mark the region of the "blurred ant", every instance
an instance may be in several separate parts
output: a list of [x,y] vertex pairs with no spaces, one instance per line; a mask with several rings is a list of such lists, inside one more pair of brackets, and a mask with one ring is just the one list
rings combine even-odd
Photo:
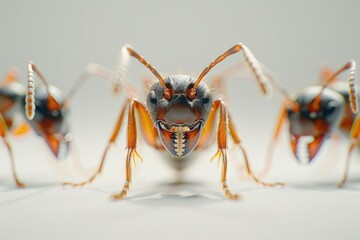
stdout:
[[[278,183],[270,184],[262,181],[252,173],[246,151],[238,135],[226,104],[221,98],[214,99],[208,85],[202,80],[213,67],[234,53],[242,53],[247,64],[253,73],[263,93],[266,94],[269,90],[270,86],[257,61],[249,49],[240,42],[217,58],[207,67],[196,78],[188,75],[172,75],[164,78],[156,71],[154,67],[128,45],[124,46],[120,55],[121,63],[117,72],[119,78],[125,78],[125,70],[130,56],[135,58],[148,68],[156,77],[158,81],[152,84],[147,95],[146,106],[136,98],[128,98],[122,108],[114,130],[105,149],[98,170],[87,180],[80,183],[64,183],[64,185],[83,186],[93,181],[101,172],[110,146],[115,142],[123,122],[126,111],[128,115],[127,134],[126,179],[122,191],[117,194],[112,195],[112,199],[121,199],[125,198],[129,190],[132,179],[132,173],[131,160],[143,159],[137,152],[137,132],[140,131],[148,144],[157,150],[171,154],[166,156],[172,160],[179,170],[187,161],[192,159],[187,156],[193,151],[204,150],[210,144],[215,131],[217,135],[217,152],[212,158],[222,162],[221,186],[226,197],[230,199],[237,199],[238,195],[231,192],[227,183],[227,162],[228,132],[235,144],[242,152],[245,161],[247,172],[257,183],[267,186],[282,185]],[[219,123],[216,131],[216,117],[219,113]],[[139,116],[139,122],[135,115]]]
[[[68,96],[64,96],[62,91],[49,83],[35,65],[31,61],[28,65],[28,84],[27,88],[17,81],[19,72],[15,69],[11,69],[7,74],[4,81],[0,86],[0,134],[9,152],[13,177],[16,183],[17,187],[21,188],[25,186],[18,178],[15,168],[15,162],[11,146],[8,139],[8,130],[12,130],[15,135],[21,135],[26,133],[30,128],[34,130],[37,135],[44,139],[47,145],[56,159],[61,159],[66,157],[69,151],[70,142],[72,137],[67,119],[69,102],[79,88],[92,74],[107,79],[113,79],[113,71],[96,64],[89,64],[84,72],[67,95]],[[22,123],[19,127],[15,129],[14,119],[19,111],[23,112],[25,106],[26,122]],[[45,85],[35,91],[34,73],[36,73]],[[34,98],[36,93],[36,101]]]
[[[280,84],[272,79],[271,80],[275,87],[284,95],[285,99],[276,126],[272,141],[269,146],[266,164],[265,163],[264,173],[268,172],[272,163],[273,153],[280,131],[286,118],[289,122],[289,128],[291,148],[297,160],[303,163],[310,163],[317,155],[326,139],[330,138],[335,130],[339,129],[351,138],[351,145],[348,151],[348,156],[346,162],[346,167],[344,175],[342,179],[338,184],[339,187],[343,187],[347,179],[349,164],[349,156],[359,136],[359,120],[354,123],[358,109],[358,97],[355,84],[355,73],[356,65],[354,61],[350,61],[334,73],[329,69],[324,69],[322,73],[322,85],[308,87],[300,91],[293,99]],[[348,78],[348,85],[344,82],[340,82],[337,76],[347,70],[349,71]]]

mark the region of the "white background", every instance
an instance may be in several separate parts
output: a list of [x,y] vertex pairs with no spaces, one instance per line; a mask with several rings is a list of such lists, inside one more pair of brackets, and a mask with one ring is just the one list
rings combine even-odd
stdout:
[[[61,188],[61,181],[85,179],[85,173],[81,176],[76,175],[71,161],[59,164],[53,160],[43,141],[32,134],[19,138],[11,137],[20,177],[28,186],[23,190],[15,189],[11,176],[7,152],[4,146],[0,146],[0,239],[145,239],[197,239],[201,238],[288,239],[358,239],[360,235],[358,224],[360,217],[360,169],[357,152],[353,155],[350,183],[346,189],[340,190],[334,186],[343,172],[347,141],[340,137],[327,143],[312,166],[299,166],[291,153],[286,131],[280,136],[280,143],[276,151],[273,172],[267,177],[268,181],[283,181],[287,183],[285,188],[266,189],[238,176],[242,158],[237,150],[231,153],[230,186],[243,197],[240,201],[234,202],[224,199],[218,182],[220,175],[215,163],[210,164],[209,159],[216,152],[215,148],[200,154],[184,179],[185,183],[175,185],[176,173],[166,165],[166,159],[140,142],[138,151],[145,159],[135,170],[133,186],[126,201],[110,202],[109,194],[120,191],[123,182],[126,133],[123,131],[116,146],[111,151],[103,174],[94,184],[82,189]],[[25,83],[26,63],[32,59],[51,83],[67,92],[88,63],[95,62],[113,68],[118,50],[124,43],[130,43],[164,75],[181,72],[196,75],[220,54],[238,42],[244,42],[259,60],[275,73],[290,93],[318,82],[320,68],[326,63],[337,69],[351,59],[360,60],[359,1],[354,1],[175,1],[2,1],[0,9],[0,64],[3,75],[10,66],[18,66],[21,70],[21,82]],[[95,78],[86,84],[72,102],[70,120],[74,135],[74,153],[89,172],[98,162],[118,115],[124,96],[110,95],[110,84]],[[227,83],[230,105],[237,128],[243,138],[255,170],[260,170],[266,156],[266,148],[275,124],[282,98],[276,91],[272,99],[266,99],[261,95],[255,82],[245,73],[243,78],[231,78]],[[151,76],[144,67],[136,63],[131,65],[129,78],[137,87],[142,88],[141,79],[145,76]],[[210,77],[242,59],[240,53],[215,68]]]

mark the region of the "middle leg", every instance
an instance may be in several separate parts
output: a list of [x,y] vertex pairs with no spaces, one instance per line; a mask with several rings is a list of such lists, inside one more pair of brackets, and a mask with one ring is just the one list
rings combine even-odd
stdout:
[[228,127],[227,110],[224,101],[220,99],[214,102],[212,111],[214,112],[219,111],[219,120],[217,132],[217,145],[218,149],[216,154],[211,158],[212,162],[217,157],[218,161],[222,160],[221,185],[225,195],[228,199],[237,200],[239,197],[239,195],[235,193],[235,194],[231,192],[227,183],[227,137]]
[[[221,184],[226,197],[230,199],[237,199],[240,197],[238,195],[231,192],[227,183],[227,147],[228,149],[227,136],[229,130],[231,137],[235,144],[235,145],[239,147],[243,154],[245,160],[246,168],[247,172],[252,179],[256,182],[265,186],[284,185],[281,183],[267,183],[258,178],[252,171],[246,151],[244,147],[241,142],[240,138],[236,132],[235,127],[227,111],[226,105],[224,101],[219,99],[213,103],[213,107],[211,112],[207,123],[204,128],[204,132],[201,137],[199,143],[205,143],[209,136],[210,129],[214,126],[214,121],[215,113],[219,110],[219,122],[217,130],[217,144],[218,150],[216,154],[212,157],[212,160],[217,158],[220,162],[221,159],[223,164],[222,167]],[[210,121],[212,123],[209,125]]]
[[108,142],[103,154],[99,165],[94,173],[86,180],[79,183],[65,182],[64,181],[63,186],[70,185],[74,187],[81,187],[88,184],[93,182],[96,178],[98,176],[101,174],[105,161],[108,151],[112,145],[116,140],[122,125],[125,113],[127,107],[129,102],[127,100],[122,109],[119,116],[119,117],[112,135],[111,136]]
[[256,176],[253,172],[250,165],[246,150],[245,150],[244,146],[243,146],[239,136],[236,131],[235,127],[230,116],[229,117],[229,128],[230,134],[236,146],[238,146],[243,154],[247,172],[248,174],[255,182],[260,184],[264,186],[271,186],[269,187],[276,186],[282,186],[285,184],[276,182],[277,183],[268,183],[263,181]]

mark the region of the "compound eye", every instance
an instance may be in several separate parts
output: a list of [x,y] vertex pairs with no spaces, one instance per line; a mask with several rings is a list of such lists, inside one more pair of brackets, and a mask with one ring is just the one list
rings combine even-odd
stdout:
[[148,99],[147,103],[148,109],[150,112],[153,112],[157,104],[157,99],[156,95],[154,91],[150,91],[149,96],[148,94]]
[[288,109],[288,117],[290,120],[294,120],[299,118],[300,116],[300,114],[299,113],[292,110],[293,109]]
[[325,113],[326,119],[328,122],[332,122],[336,119],[337,115],[336,113],[339,111],[337,111],[338,107],[338,104],[334,101],[330,101],[327,106],[326,109]]
[[211,107],[212,101],[212,99],[210,94],[205,94],[203,97],[202,102],[204,109],[204,110],[208,112],[208,110],[209,112]]

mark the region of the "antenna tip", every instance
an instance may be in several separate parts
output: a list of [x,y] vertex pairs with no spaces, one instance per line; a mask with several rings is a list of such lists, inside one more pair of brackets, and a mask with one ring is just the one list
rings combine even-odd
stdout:
[[33,104],[27,105],[29,104],[26,104],[26,108],[25,113],[28,120],[32,120],[33,119],[35,115],[34,106]]
[[34,118],[34,114],[27,113],[26,116],[28,120],[32,120]]
[[353,113],[357,113],[359,109],[358,106],[358,104],[353,102],[351,104],[351,109]]

